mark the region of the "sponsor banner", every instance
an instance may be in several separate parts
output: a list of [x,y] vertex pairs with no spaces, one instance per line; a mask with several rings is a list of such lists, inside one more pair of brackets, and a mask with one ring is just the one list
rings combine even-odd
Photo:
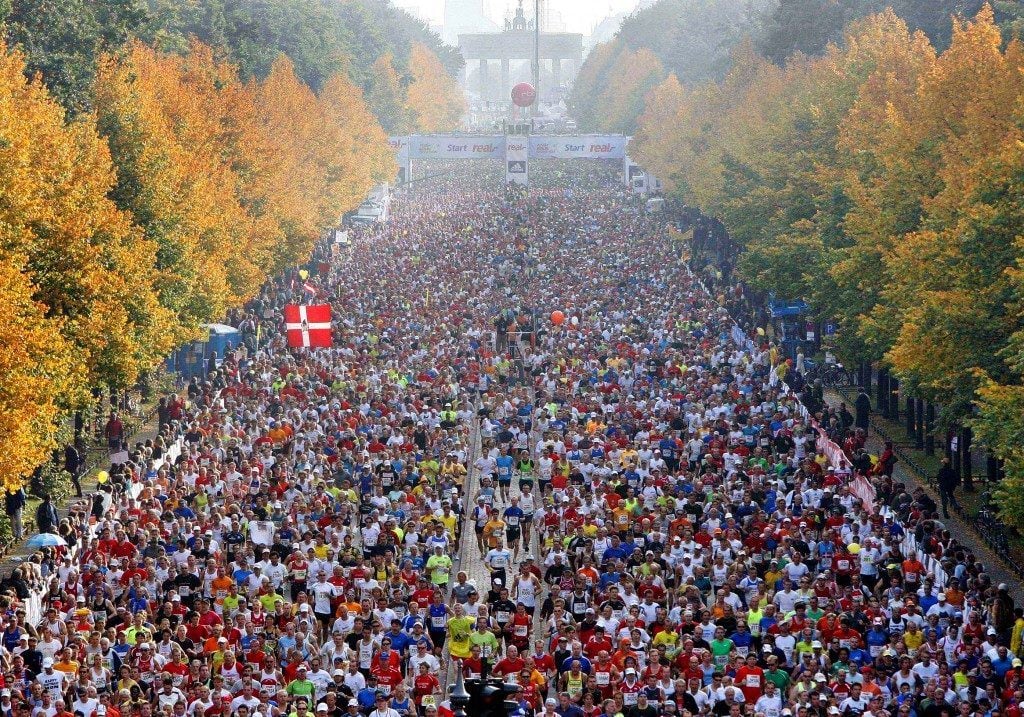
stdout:
[[[389,142],[400,164],[405,165],[409,159],[486,159],[504,159],[506,155],[506,137],[501,135],[485,136],[443,135],[412,135],[390,137]],[[527,159],[625,159],[629,137],[618,135],[585,135],[569,136],[535,135],[528,138]],[[510,141],[521,140],[518,136]]]
[[624,159],[628,137],[620,135],[600,135],[554,136],[536,135],[530,137],[530,157],[536,159],[550,158],[563,159],[575,158],[584,159]]
[[525,186],[528,184],[528,163],[529,149],[527,137],[507,137],[506,146],[506,183],[513,183]]
[[391,147],[400,163],[404,164],[409,159],[409,137],[401,136],[389,137],[389,144]]
[[408,136],[409,159],[484,159],[488,158],[503,159],[505,155],[505,136],[456,136],[434,135],[430,136]]

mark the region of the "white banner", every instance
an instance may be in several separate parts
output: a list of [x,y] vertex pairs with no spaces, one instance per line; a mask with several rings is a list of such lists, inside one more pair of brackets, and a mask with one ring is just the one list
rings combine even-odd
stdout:
[[571,158],[586,159],[624,159],[628,137],[620,135],[599,135],[555,136],[535,135],[530,137],[530,157],[535,159],[548,158],[567,159]]
[[452,135],[452,136],[436,135],[432,136],[408,136],[409,150],[409,158],[414,159],[483,159],[488,158],[503,159],[505,155],[505,138],[501,136],[485,136],[473,137]]
[[529,151],[527,137],[518,136],[506,138],[506,183],[513,183],[524,186],[528,185],[528,161]]
[[[400,164],[404,166],[409,159],[506,159],[506,137],[501,135],[487,136],[447,135],[411,135],[390,137],[389,142]],[[613,159],[624,160],[629,137],[618,135],[578,135],[572,136],[534,135],[529,137],[527,153],[528,159]]]

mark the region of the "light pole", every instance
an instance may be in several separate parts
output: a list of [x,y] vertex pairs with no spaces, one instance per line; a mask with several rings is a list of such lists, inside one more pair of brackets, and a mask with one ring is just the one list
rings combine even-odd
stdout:
[[457,661],[455,664],[457,668],[455,683],[451,686],[449,695],[450,701],[455,717],[466,717],[466,708],[469,704],[470,700],[470,696],[465,687],[464,677],[461,665]]
[[532,110],[533,117],[539,115],[540,91],[540,64],[539,53],[540,31],[540,0],[534,0],[535,17],[534,22],[534,35],[533,82],[536,98]]

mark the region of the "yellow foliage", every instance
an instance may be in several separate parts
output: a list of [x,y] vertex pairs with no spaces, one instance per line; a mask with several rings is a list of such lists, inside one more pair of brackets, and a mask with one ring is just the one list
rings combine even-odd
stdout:
[[447,72],[438,57],[426,45],[415,41],[411,47],[409,63],[412,79],[407,92],[407,104],[413,114],[416,130],[425,133],[449,131],[457,128],[460,120],[466,109],[466,104],[463,92],[456,82]]
[[[24,267],[35,300],[44,305],[47,316],[62,319],[61,332],[74,349],[90,385],[128,386],[173,345],[175,324],[155,299],[154,248],[106,196],[115,182],[107,145],[98,137],[90,117],[65,126],[63,111],[39,83],[24,80],[22,56],[0,49],[0,169],[0,240],[5,262]],[[56,396],[65,407],[79,403],[86,386],[77,382],[62,386]]]
[[54,426],[60,412],[57,395],[82,378],[71,347],[62,336],[60,320],[45,318],[45,307],[31,299],[32,288],[13,256],[5,256],[5,261],[0,262],[0,301],[4,307],[5,316],[0,325],[0,423],[0,487],[13,490],[20,486],[24,478],[48,458],[48,453],[53,447]]
[[245,212],[236,197],[234,175],[219,155],[217,115],[209,113],[199,94],[190,90],[179,58],[159,54],[140,44],[134,44],[123,58],[105,57],[100,65],[94,94],[100,129],[107,134],[119,172],[119,184],[115,195],[158,246],[157,267],[160,272],[160,295],[164,305],[174,311],[187,328],[219,318],[227,308],[238,304],[258,287],[259,275],[249,258],[240,254],[246,231]]

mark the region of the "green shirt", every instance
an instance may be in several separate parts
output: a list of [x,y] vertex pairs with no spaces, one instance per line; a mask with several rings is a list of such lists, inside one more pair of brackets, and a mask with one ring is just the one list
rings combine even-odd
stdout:
[[720,667],[725,666],[728,662],[729,654],[734,646],[733,640],[726,638],[720,640],[716,639],[711,641],[710,645],[715,664]]
[[286,688],[286,693],[291,696],[301,696],[312,697],[315,691],[315,685],[309,680],[303,680],[295,679],[288,684]]
[[496,655],[499,649],[499,644],[493,632],[489,631],[473,631],[470,635],[470,641],[471,645],[480,646],[481,650],[481,657],[489,659],[492,655]]
[[785,671],[778,669],[773,670],[767,670],[764,674],[765,679],[774,683],[778,689],[784,693],[789,683],[789,676]]
[[427,560],[426,567],[431,572],[431,580],[434,585],[444,585],[449,581],[449,577],[452,565],[452,560],[447,554],[433,555]]

